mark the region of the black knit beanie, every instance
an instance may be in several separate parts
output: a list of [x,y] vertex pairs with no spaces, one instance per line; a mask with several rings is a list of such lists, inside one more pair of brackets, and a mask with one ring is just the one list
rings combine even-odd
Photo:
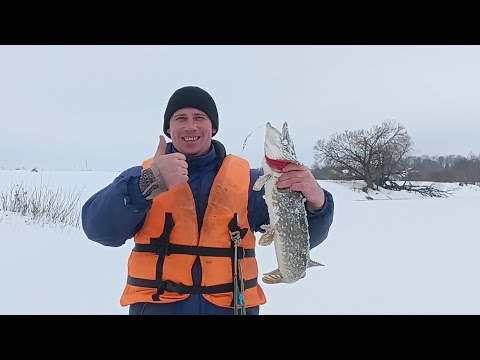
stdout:
[[165,135],[171,138],[167,131],[169,128],[171,116],[179,109],[189,107],[198,109],[207,114],[212,123],[212,127],[217,130],[213,135],[213,136],[218,132],[219,124],[218,114],[216,105],[210,94],[201,88],[194,86],[186,86],[175,91],[170,98],[167,105],[164,116],[164,123],[163,128]]

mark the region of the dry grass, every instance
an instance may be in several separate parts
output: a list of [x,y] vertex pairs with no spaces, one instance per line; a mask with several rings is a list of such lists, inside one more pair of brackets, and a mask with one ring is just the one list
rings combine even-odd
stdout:
[[65,191],[59,188],[55,189],[50,189],[45,186],[35,187],[31,188],[22,184],[18,185],[14,185],[0,192],[0,211],[8,211],[20,214],[41,225],[58,226],[62,228],[67,226],[80,227],[81,211],[79,204],[83,189],[79,191],[74,189],[70,191]]

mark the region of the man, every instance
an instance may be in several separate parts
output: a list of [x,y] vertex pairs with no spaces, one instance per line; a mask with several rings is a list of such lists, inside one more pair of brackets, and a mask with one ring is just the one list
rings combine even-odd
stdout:
[[[161,134],[155,155],[138,166],[125,170],[110,184],[87,200],[82,209],[82,226],[88,238],[106,246],[120,246],[133,237],[135,245],[129,257],[127,283],[120,300],[121,306],[128,306],[131,315],[144,314],[234,314],[234,304],[240,304],[245,314],[259,314],[259,306],[266,303],[265,294],[257,281],[258,267],[254,251],[256,240],[253,232],[261,232],[260,226],[269,223],[268,209],[263,198],[264,191],[253,191],[253,185],[262,172],[249,166],[245,159],[226,153],[224,146],[211,138],[219,131],[219,118],[216,105],[209,93],[199,87],[187,86],[175,91],[170,98],[165,111],[163,128],[165,135],[172,140],[169,144]],[[325,240],[332,222],[334,206],[332,195],[320,187],[308,168],[302,165],[289,164],[284,168],[276,186],[302,192],[306,199],[311,249]],[[240,247],[234,252],[233,234],[241,234]],[[240,303],[234,301],[234,282],[241,297]],[[234,281],[234,274],[238,275],[238,285]],[[236,255],[239,266],[234,261]]]

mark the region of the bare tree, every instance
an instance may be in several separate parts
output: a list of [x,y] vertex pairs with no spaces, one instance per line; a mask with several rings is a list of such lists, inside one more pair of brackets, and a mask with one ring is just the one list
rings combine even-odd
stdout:
[[346,131],[339,134],[333,134],[328,141],[319,139],[314,147],[315,165],[323,164],[327,166],[343,169],[350,180],[365,180],[367,188],[374,189],[385,186],[387,182],[404,176],[407,170],[407,155],[412,149],[412,141],[404,126],[393,120],[383,121],[380,126],[375,126],[369,130]]

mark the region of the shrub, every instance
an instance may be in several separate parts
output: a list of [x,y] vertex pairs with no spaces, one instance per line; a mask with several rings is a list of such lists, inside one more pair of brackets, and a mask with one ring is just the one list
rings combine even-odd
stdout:
[[22,215],[41,225],[48,225],[52,226],[57,225],[63,228],[66,226],[80,227],[80,209],[78,205],[83,191],[83,189],[79,191],[74,189],[71,191],[65,191],[59,188],[53,190],[43,186],[30,188],[22,184],[18,185],[14,185],[0,192],[0,210],[14,212]]

